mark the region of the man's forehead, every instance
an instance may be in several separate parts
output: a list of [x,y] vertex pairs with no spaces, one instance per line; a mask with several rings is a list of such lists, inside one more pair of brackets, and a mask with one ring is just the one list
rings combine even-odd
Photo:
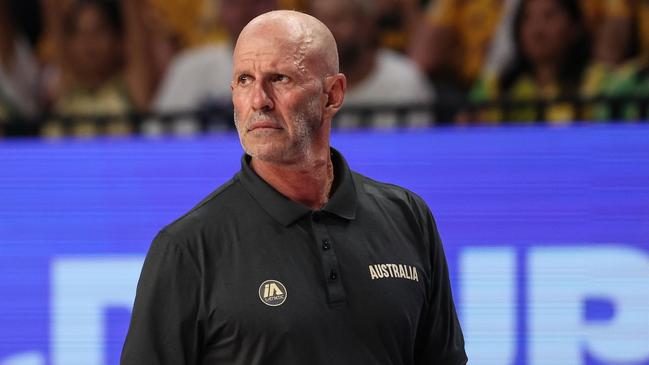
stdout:
[[235,49],[233,57],[235,62],[238,60],[253,60],[257,59],[278,60],[290,58],[290,55],[296,52],[298,48],[296,44],[290,44],[279,41],[274,38],[270,37],[268,38],[260,38],[245,40],[239,43]]
[[264,14],[252,20],[241,33],[235,47],[234,64],[241,55],[248,54],[251,48],[257,50],[266,50],[270,53],[278,52],[291,58],[291,61],[303,74],[310,70],[317,73],[330,74],[338,72],[338,59],[335,41],[326,26],[316,19],[308,15],[290,11],[278,11]]
[[242,32],[235,46],[235,52],[240,49],[257,48],[280,49],[284,51],[295,51],[296,49],[303,41],[302,39],[294,34],[286,32],[285,29],[279,29],[269,26],[262,26],[264,25]]
[[242,39],[241,38],[236,47],[233,57],[235,68],[242,67],[246,67],[252,64],[263,64],[269,66],[282,66],[286,67],[291,66],[299,69],[304,72],[305,63],[309,57],[309,51],[307,46],[303,43],[293,41],[277,35],[268,35],[256,37],[252,35]]
[[258,49],[250,48],[252,49],[245,50],[235,53],[233,60],[235,68],[248,67],[262,64],[267,66],[278,67],[292,64],[292,57],[284,52],[279,52],[271,50]]

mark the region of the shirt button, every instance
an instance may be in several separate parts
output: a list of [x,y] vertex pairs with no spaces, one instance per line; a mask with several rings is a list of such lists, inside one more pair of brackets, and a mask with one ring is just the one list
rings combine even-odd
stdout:
[[330,248],[330,241],[328,239],[324,239],[322,242],[322,249],[325,250],[331,249]]
[[329,278],[331,281],[335,281],[337,278],[337,272],[335,270],[331,270],[330,275],[329,273]]

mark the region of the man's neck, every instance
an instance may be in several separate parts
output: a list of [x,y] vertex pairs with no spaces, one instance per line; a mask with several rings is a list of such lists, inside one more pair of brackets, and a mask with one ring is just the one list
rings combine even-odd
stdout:
[[300,203],[308,207],[313,210],[319,210],[327,203],[331,189],[334,176],[333,171],[333,166],[329,149],[329,148],[320,152],[311,154],[302,161],[290,164],[279,164],[263,161],[258,159],[252,158],[251,163],[251,168],[265,181],[282,194],[292,200]]

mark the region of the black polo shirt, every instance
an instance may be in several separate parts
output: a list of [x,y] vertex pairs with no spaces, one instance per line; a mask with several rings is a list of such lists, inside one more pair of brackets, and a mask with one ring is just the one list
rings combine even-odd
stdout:
[[338,365],[415,364],[457,365],[466,363],[463,337],[453,302],[445,257],[433,219],[423,199],[402,188],[374,181],[350,170],[342,156],[332,149],[335,179],[331,198],[322,210],[314,211],[283,196],[258,176],[249,166],[249,156],[243,156],[241,171],[185,215],[163,229],[154,240],[146,257],[139,282],[130,326],[121,358],[122,365],[174,364],[241,364],[334,364]]

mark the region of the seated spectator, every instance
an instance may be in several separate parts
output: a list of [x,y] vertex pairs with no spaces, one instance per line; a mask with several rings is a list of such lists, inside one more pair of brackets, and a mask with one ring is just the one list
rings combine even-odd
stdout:
[[[600,95],[612,79],[616,68],[633,57],[638,53],[638,24],[643,24],[636,19],[642,14],[642,8],[649,8],[649,3],[642,3],[631,0],[580,0],[581,9],[586,27],[593,46],[593,60],[584,72],[581,96],[588,98]],[[500,24],[491,44],[483,70],[485,74],[499,74],[512,62],[514,45],[512,34],[514,14],[520,5],[520,0],[508,0],[505,4],[505,10]],[[588,119],[596,115],[592,113],[599,108],[591,104],[585,104],[580,117]]]
[[[230,1],[222,0],[220,4],[219,13],[220,21],[227,33],[227,40],[220,43],[212,43],[188,49],[177,55],[172,61],[161,83],[153,102],[153,110],[160,113],[193,112],[200,110],[207,110],[211,107],[231,109],[231,103],[232,57],[233,46],[240,32],[246,24],[256,16],[260,14],[277,8],[277,0],[246,0]],[[175,132],[183,134],[197,132],[199,122],[192,118],[185,117],[174,123]],[[162,125],[151,120],[146,126],[148,133],[159,133]],[[232,123],[230,118],[221,118],[213,127],[228,127]]]
[[[146,78],[146,69],[147,59],[143,56],[147,49],[141,33],[138,29],[137,11],[136,6],[139,2],[131,1],[118,2],[111,0],[76,0],[62,10],[63,17],[55,27],[60,30],[55,36],[55,43],[60,51],[56,61],[59,71],[59,76],[54,82],[52,97],[52,113],[63,118],[72,117],[77,122],[72,124],[72,135],[90,136],[105,132],[109,134],[125,134],[130,132],[132,127],[126,120],[125,116],[130,112],[144,109],[150,84]],[[47,136],[58,136],[69,133],[59,121],[55,118],[44,126],[43,134]],[[103,130],[96,121],[97,116],[110,117]]]
[[[499,73],[512,61],[514,44],[511,35],[511,25],[515,13],[520,6],[521,0],[437,0],[432,1],[420,29],[413,38],[410,50],[411,57],[434,81],[438,91],[440,101],[453,102],[463,98],[465,91],[469,91],[482,72]],[[636,0],[579,0],[586,28],[593,34],[597,33],[597,48],[596,57],[605,64],[618,63],[626,57],[623,53],[629,35],[629,20],[631,16],[630,5]],[[588,77],[597,87],[603,75],[601,71],[608,71],[610,66],[592,68]]]
[[406,52],[412,37],[420,20],[419,0],[402,0],[398,1],[390,0],[375,0],[378,14],[379,40],[379,44],[383,47],[390,48],[402,52]]
[[[425,105],[432,103],[434,99],[433,88],[411,60],[396,52],[378,46],[377,15],[374,0],[312,0],[311,5],[311,14],[327,25],[335,37],[337,44],[341,71],[347,76],[347,90],[342,114],[336,121],[337,127],[353,127],[366,124],[376,127],[394,127],[398,125],[398,116],[394,113],[376,112],[371,120],[351,116],[346,110],[362,107],[374,108],[407,106],[416,104]],[[430,124],[433,120],[430,112],[406,114],[406,125],[411,126],[421,126]]]
[[14,22],[15,17],[13,17],[8,1],[0,1],[0,122],[10,118],[27,118],[36,116],[42,105],[40,90],[41,85],[40,74],[40,67],[32,52],[31,46],[27,39]]
[[[600,26],[593,31],[593,61],[585,72],[582,90],[582,96],[589,98],[605,95],[610,86],[617,78],[617,69],[638,55],[640,44],[639,40],[640,34],[638,30],[638,10],[639,2],[623,1],[607,2],[608,6],[607,16],[601,19]],[[583,116],[587,119],[601,120],[610,117],[607,113],[611,110],[606,103],[588,103]]]
[[[575,0],[522,0],[514,19],[514,60],[503,72],[496,74],[485,74],[476,84],[471,93],[471,100],[476,101],[493,101],[503,99],[514,101],[525,101],[544,100],[550,102],[554,99],[562,97],[576,97],[580,95],[583,82],[583,75],[589,60],[589,41],[579,2]],[[537,110],[533,107],[515,107],[506,112],[492,109],[478,113],[477,119],[492,122],[503,120],[516,121],[528,121],[535,120]],[[561,122],[572,120],[576,117],[575,111],[570,104],[560,103],[551,103],[546,109],[545,118],[550,121]]]
[[[608,3],[615,4],[613,16],[606,20],[597,34],[598,35],[595,52],[598,61],[589,68],[586,89],[588,96],[603,96],[615,99],[626,98],[649,98],[649,88],[646,84],[649,80],[646,75],[649,63],[649,1],[639,1],[627,0]],[[648,110],[643,110],[637,102],[619,103],[600,102],[594,105],[590,110],[589,118],[601,121],[607,121],[613,118],[629,120],[636,120],[642,117],[643,112],[646,119]]]
[[412,58],[424,72],[431,76],[437,85],[443,84],[444,93],[453,92],[457,93],[469,89],[480,73],[491,41],[505,11],[506,3],[511,3],[517,0],[437,0],[431,2],[423,21],[412,42],[410,52]]
[[600,0],[598,1],[582,1],[582,7],[586,13],[589,27],[588,29],[592,37],[594,63],[612,68],[618,66],[632,57],[637,53],[637,44],[638,28],[635,19],[635,15],[641,2],[633,0],[623,0],[609,1]]

